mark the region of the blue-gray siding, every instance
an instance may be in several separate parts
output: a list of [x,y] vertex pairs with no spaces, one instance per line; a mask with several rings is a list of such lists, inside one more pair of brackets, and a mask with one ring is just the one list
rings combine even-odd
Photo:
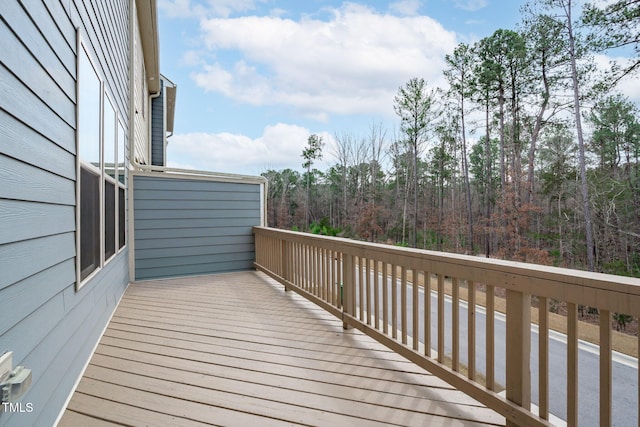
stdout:
[[260,184],[233,183],[179,178],[167,178],[158,173],[157,176],[134,176],[135,275],[137,280],[165,277],[215,273],[251,269],[255,257],[252,227],[260,224],[261,213]]
[[163,88],[164,84],[161,78],[160,84],[161,86],[161,95],[152,99],[151,107],[152,111],[151,132],[151,164],[155,166],[165,166],[164,162],[165,156],[164,133],[164,99]]
[[75,196],[76,164],[75,120],[76,114],[76,27],[80,27],[83,39],[90,51],[108,92],[122,115],[127,130],[128,93],[128,0],[92,1],[44,0],[1,0],[0,5],[0,220],[0,353],[10,350],[14,352],[14,364],[25,366],[33,370],[33,385],[20,401],[33,404],[33,413],[0,413],[0,426],[44,426],[53,424],[128,282],[128,249],[123,250],[78,291],[76,291]]

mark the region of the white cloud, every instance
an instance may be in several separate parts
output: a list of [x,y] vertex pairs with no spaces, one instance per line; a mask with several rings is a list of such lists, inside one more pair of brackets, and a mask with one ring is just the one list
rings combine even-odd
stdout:
[[197,51],[191,50],[186,50],[182,56],[180,63],[184,66],[195,66],[204,65],[205,63],[203,59],[202,53]]
[[[437,21],[425,16],[397,16],[379,13],[368,7],[347,2],[339,9],[330,9],[332,16],[328,22],[308,17],[295,21],[275,16],[249,16],[227,19],[214,18],[200,20],[204,45],[215,54],[217,61],[203,66],[191,75],[196,84],[208,91],[220,93],[236,101],[253,105],[282,105],[291,106],[306,116],[325,118],[332,114],[393,114],[392,107],[393,97],[400,86],[413,77],[423,77],[432,85],[442,84],[441,73],[444,55],[453,50],[456,44],[455,34],[445,30]],[[417,1],[396,2],[397,7],[404,6],[406,11],[411,11],[410,6],[416,7]],[[225,52],[234,52],[234,59],[225,62]]]
[[457,8],[468,11],[475,11],[483,8],[487,6],[487,0],[453,0],[453,2]]
[[408,16],[413,16],[417,15],[421,4],[421,0],[402,0],[389,4],[389,10],[394,13],[401,15]]
[[[274,125],[267,126],[260,137],[253,139],[245,135],[226,133],[200,133],[178,134],[172,136],[168,145],[169,166],[196,170],[257,175],[268,169],[277,169],[288,168],[301,169],[302,160],[301,154],[312,132],[304,127],[279,123]],[[333,142],[333,138],[327,131],[319,133],[330,147]]]
[[168,16],[174,18],[187,18],[195,16],[200,16],[206,14],[206,9],[200,5],[192,5],[190,0],[158,0],[158,7]]
[[212,16],[225,18],[236,12],[246,12],[255,9],[257,3],[265,2],[267,0],[209,0],[204,4],[192,4],[190,0],[158,0],[158,6],[167,16],[178,18],[199,17]]

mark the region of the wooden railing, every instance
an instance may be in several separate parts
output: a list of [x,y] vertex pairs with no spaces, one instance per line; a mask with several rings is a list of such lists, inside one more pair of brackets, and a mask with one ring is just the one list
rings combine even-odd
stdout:
[[[640,316],[640,280],[631,278],[469,256],[404,248],[260,227],[255,227],[256,267],[282,283],[286,290],[294,290],[342,319],[345,327],[355,327],[506,417],[507,425],[532,426],[549,425],[549,305],[552,300],[565,302],[567,309],[567,425],[578,425],[578,305],[600,309],[599,425],[612,425],[612,347],[611,312]],[[495,377],[495,293],[498,289],[506,297],[506,364],[505,380],[506,398],[500,395]],[[539,416],[531,412],[531,297],[536,296],[539,309],[539,336],[537,358]],[[476,330],[476,295],[481,285],[486,293],[485,345],[478,349]],[[461,318],[460,284],[467,286],[466,360],[461,362],[460,346]],[[486,364],[482,381],[476,371],[477,349],[485,356]],[[451,285],[451,314],[447,317],[445,307],[445,282]],[[451,351],[446,352],[445,343],[451,341]],[[460,372],[462,365],[466,365],[466,376]],[[431,280],[437,285],[432,293]]]

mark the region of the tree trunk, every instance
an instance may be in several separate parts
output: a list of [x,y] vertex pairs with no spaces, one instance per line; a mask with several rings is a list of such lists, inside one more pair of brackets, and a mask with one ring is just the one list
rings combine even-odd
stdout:
[[413,230],[414,230],[412,238],[411,247],[416,248],[417,246],[417,237],[418,207],[418,152],[418,148],[417,146],[418,142],[416,139],[414,147],[413,159],[414,179],[414,205],[413,226]]
[[585,227],[585,234],[587,257],[588,271],[594,271],[595,267],[594,262],[593,243],[592,224],[586,167],[585,147],[581,119],[581,114],[579,88],[578,76],[576,63],[575,42],[572,25],[571,0],[568,0],[566,4],[565,9],[567,16],[567,25],[569,40],[571,71],[571,76],[573,87],[574,102],[575,104],[574,108],[579,150],[579,165],[581,180],[581,189],[583,201],[583,212]]
[[468,240],[467,247],[470,253],[473,253],[474,249],[473,244],[473,218],[471,196],[471,191],[469,179],[469,170],[467,158],[467,153],[466,138],[465,125],[464,102],[464,94],[461,97],[461,118],[462,140],[462,162],[466,197],[467,213],[467,218]]
[[491,235],[490,231],[491,209],[491,192],[492,188],[491,165],[491,145],[490,134],[489,111],[489,102],[487,101],[485,108],[486,134],[485,135],[485,186],[486,184],[485,193],[485,256],[490,258],[491,248]]

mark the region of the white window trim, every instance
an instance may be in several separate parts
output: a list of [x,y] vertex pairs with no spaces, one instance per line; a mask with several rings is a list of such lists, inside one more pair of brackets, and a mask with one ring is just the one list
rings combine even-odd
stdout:
[[[123,189],[125,193],[125,205],[127,196],[127,171],[126,158],[127,140],[123,117],[107,92],[105,82],[97,68],[88,45],[84,42],[80,28],[76,28],[77,41],[76,76],[80,76],[80,55],[84,52],[97,76],[100,83],[100,117],[99,121],[100,163],[99,168],[89,162],[83,161],[80,157],[80,133],[76,130],[75,134],[76,156],[76,232],[75,236],[76,248],[76,291],[80,290],[84,285],[90,281],[112,260],[127,248],[128,231],[125,227],[124,245],[120,246],[119,202],[120,204],[119,190]],[[99,262],[97,267],[82,280],[80,256],[81,244],[81,185],[80,180],[82,167],[86,168],[89,172],[99,177],[99,193],[98,197],[99,203]],[[104,138],[105,110],[104,105],[106,97],[113,106],[115,125],[114,169],[116,173],[116,179],[105,173]],[[113,255],[105,260],[105,181],[114,184],[115,226],[114,230],[115,250]],[[119,171],[118,164],[119,160],[118,156],[119,130],[119,125],[123,125],[123,168]],[[77,127],[79,125],[79,110],[76,98],[76,110],[75,115]],[[80,79],[76,77],[76,94],[80,93]],[[120,183],[118,177],[121,172],[124,177],[124,183]],[[127,212],[125,207],[125,221],[126,223]]]

